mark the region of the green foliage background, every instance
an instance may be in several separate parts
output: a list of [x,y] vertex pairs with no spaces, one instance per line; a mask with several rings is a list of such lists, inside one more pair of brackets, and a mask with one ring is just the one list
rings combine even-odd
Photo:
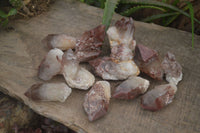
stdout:
[[[96,6],[104,9],[103,22],[102,22],[106,27],[107,28],[109,27],[112,17],[112,16],[115,11],[115,9],[120,7],[120,12],[117,12],[124,16],[130,17],[134,13],[139,10],[148,8],[153,9],[155,9],[161,11],[162,13],[146,17],[140,21],[147,22],[152,22],[157,19],[162,19],[163,21],[162,25],[165,26],[167,26],[177,19],[177,18],[179,15],[183,15],[191,19],[192,28],[191,26],[192,32],[192,47],[194,47],[194,22],[196,22],[200,25],[200,21],[195,18],[194,17],[194,10],[192,5],[190,2],[186,1],[186,6],[181,9],[178,8],[177,5],[180,1],[181,0],[174,0],[172,4],[167,4],[168,2],[168,0],[162,0],[162,2],[158,1],[150,0],[80,0],[90,5]],[[186,12],[189,10],[189,13]],[[116,6],[119,5],[118,7]]]

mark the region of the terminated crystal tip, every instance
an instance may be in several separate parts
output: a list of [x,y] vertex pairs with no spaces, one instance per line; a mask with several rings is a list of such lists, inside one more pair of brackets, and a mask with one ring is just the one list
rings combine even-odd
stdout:
[[54,76],[60,73],[61,69],[61,64],[63,53],[60,49],[55,48],[51,50],[47,53],[46,57],[42,60],[42,61],[39,67],[38,75],[40,79],[45,80],[49,80]]
[[178,82],[182,80],[182,68],[180,64],[176,61],[175,56],[175,55],[170,52],[168,52],[165,57],[162,63],[162,67],[164,70],[165,75],[166,73],[166,80],[170,83],[172,83],[176,85],[178,84]]
[[55,101],[64,102],[71,93],[72,92],[71,88],[70,88],[64,83],[43,83],[45,84],[40,83],[39,84],[35,84],[31,86],[32,87],[28,89],[26,93],[25,91],[25,96],[26,96],[31,99],[35,101]]

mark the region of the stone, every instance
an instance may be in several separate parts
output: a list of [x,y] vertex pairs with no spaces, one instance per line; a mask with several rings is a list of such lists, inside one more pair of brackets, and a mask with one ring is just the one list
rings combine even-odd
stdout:
[[123,81],[120,85],[118,85],[114,91],[114,93],[112,95],[113,98],[122,99],[133,99],[146,92],[150,84],[149,81],[143,78],[135,76],[132,76],[127,79],[128,80]]
[[178,84],[178,82],[182,80],[182,75],[183,75],[182,71],[182,67],[181,66],[176,60],[175,55],[170,52],[167,52],[167,53],[162,62],[162,67],[164,71],[166,79],[169,83],[172,83],[176,85]]
[[104,25],[100,25],[96,27],[95,28],[85,32],[84,33],[81,37],[81,38],[77,40],[75,51],[76,56],[79,61],[84,62],[88,61],[97,57],[101,54],[101,47],[103,44],[104,39],[105,35],[105,27]]
[[107,29],[107,34],[109,39],[111,50],[111,57],[117,60],[123,61],[124,60],[130,60],[133,58],[133,54],[132,52],[135,48],[136,42],[134,39],[135,25],[134,27],[133,19],[131,18],[122,18],[122,19],[117,21],[114,26],[109,27],[108,31]]
[[140,72],[139,69],[135,63],[131,60],[118,62],[109,57],[105,57],[101,58],[98,58],[88,62],[93,67],[96,74],[105,80],[122,80],[126,79],[131,76],[135,75],[135,76],[139,75]]
[[65,101],[71,93],[72,92],[71,88],[70,88],[64,83],[47,83],[41,84],[43,83],[38,83],[33,85],[25,92],[25,96],[26,96],[32,100],[37,101],[52,101],[65,102]]
[[154,79],[161,80],[163,79],[163,69],[162,69],[160,60],[158,56],[158,53],[154,50],[147,47],[143,45],[139,44],[140,45],[136,45],[134,60],[135,62],[138,66],[140,70],[149,76]]
[[141,106],[144,110],[145,109],[153,111],[156,111],[161,109],[171,103],[177,90],[177,87],[173,84],[163,84],[165,85],[161,85],[155,86],[155,88],[149,91],[144,95],[142,97],[141,102]]
[[[166,108],[157,112],[144,111],[142,108],[138,108],[138,101],[129,101],[111,100],[111,103],[109,107],[110,113],[104,118],[94,122],[89,122],[82,108],[83,99],[86,92],[75,90],[72,95],[67,99],[65,103],[56,102],[33,102],[27,98],[24,94],[28,87],[38,82],[37,73],[38,65],[48,49],[39,41],[46,35],[50,33],[64,33],[75,36],[79,36],[85,31],[100,24],[102,21],[103,10],[102,9],[87,5],[77,0],[56,0],[45,13],[30,19],[10,21],[15,30],[11,32],[0,30],[0,54],[0,80],[0,90],[13,97],[22,101],[36,112],[40,114],[62,123],[77,132],[108,133],[139,132],[153,132],[155,133],[160,132],[164,133],[173,132],[180,132],[199,133],[200,117],[199,109],[200,101],[200,93],[199,89],[200,83],[200,68],[199,70],[200,62],[199,58],[200,48],[200,37],[195,35],[194,38],[194,48],[191,47],[191,33],[166,27],[159,26],[155,24],[151,24],[135,21],[134,22],[136,29],[136,34],[135,38],[137,42],[152,48],[156,48],[159,52],[165,54],[168,50],[176,54],[176,60],[183,66],[184,80],[178,86],[180,90],[176,96],[176,100]],[[114,13],[112,20],[112,24],[123,17]],[[52,79],[55,81],[63,81],[63,79],[58,76]],[[152,80],[152,86],[153,85],[161,82]],[[116,82],[111,82],[112,87],[116,87]],[[86,68],[90,69],[91,67],[87,64]],[[193,88],[189,90],[187,87]]]
[[69,36],[65,34],[50,34],[48,35],[41,41],[45,44],[51,49],[56,48],[63,50],[74,49],[76,45],[76,38]]
[[71,49],[64,53],[62,63],[63,66],[61,72],[63,75],[68,85],[72,88],[80,89],[82,90],[86,90],[90,88],[94,83],[95,82],[95,78],[88,70],[84,68],[79,65],[79,61],[77,59],[75,54],[74,56],[74,53]]
[[51,50],[50,50],[42,61],[40,65],[39,66],[38,74],[39,78],[46,81],[47,80],[49,80],[54,76],[60,73],[62,64],[61,66],[62,58],[62,57],[64,53],[59,49],[55,48]]
[[111,95],[111,91],[109,82],[105,81],[97,81],[87,94],[85,96],[83,105],[84,109],[88,116],[89,121],[93,121],[98,119],[102,117],[107,113],[110,100]]

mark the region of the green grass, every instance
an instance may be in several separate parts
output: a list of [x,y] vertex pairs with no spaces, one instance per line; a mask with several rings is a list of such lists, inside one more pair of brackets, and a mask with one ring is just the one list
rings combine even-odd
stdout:
[[191,19],[192,29],[192,46],[194,49],[194,18],[195,20],[194,15],[194,10],[192,4],[189,2],[187,2],[188,7],[190,12]]

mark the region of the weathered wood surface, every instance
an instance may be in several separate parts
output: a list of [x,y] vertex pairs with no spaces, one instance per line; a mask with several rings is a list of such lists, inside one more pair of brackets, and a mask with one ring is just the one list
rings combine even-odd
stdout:
[[[195,133],[200,132],[200,47],[200,37],[195,35],[195,48],[191,49],[191,34],[189,33],[169,28],[166,28],[152,24],[148,24],[139,22],[135,22],[136,32],[136,38],[137,42],[151,47],[158,50],[162,56],[168,51],[175,53],[177,59],[183,67],[184,78],[183,79],[178,86],[178,91],[172,104],[165,108],[157,112],[151,112],[143,110],[140,106],[140,97],[135,100],[126,101],[111,99],[111,102],[108,114],[103,118],[94,122],[89,122],[82,106],[84,96],[87,91],[73,90],[72,94],[65,103],[49,102],[33,102],[27,99],[23,94],[32,84],[42,81],[37,78],[37,69],[42,59],[47,52],[47,47],[40,42],[48,33],[64,33],[78,37],[85,31],[94,27],[101,23],[103,11],[94,7],[91,7],[81,3],[73,1],[65,1],[59,0],[51,6],[48,12],[34,18],[27,20],[19,20],[12,25],[16,29],[12,32],[0,31],[0,87],[3,92],[11,96],[21,100],[27,105],[38,113],[58,121],[79,132],[100,133],[143,133],[147,132],[152,133]],[[62,77],[58,76],[52,80],[55,81],[64,81]],[[155,84],[159,84],[162,82],[153,82],[151,79],[151,89]],[[114,21],[122,17],[116,14],[113,19]],[[113,85],[117,83],[112,82]]]

